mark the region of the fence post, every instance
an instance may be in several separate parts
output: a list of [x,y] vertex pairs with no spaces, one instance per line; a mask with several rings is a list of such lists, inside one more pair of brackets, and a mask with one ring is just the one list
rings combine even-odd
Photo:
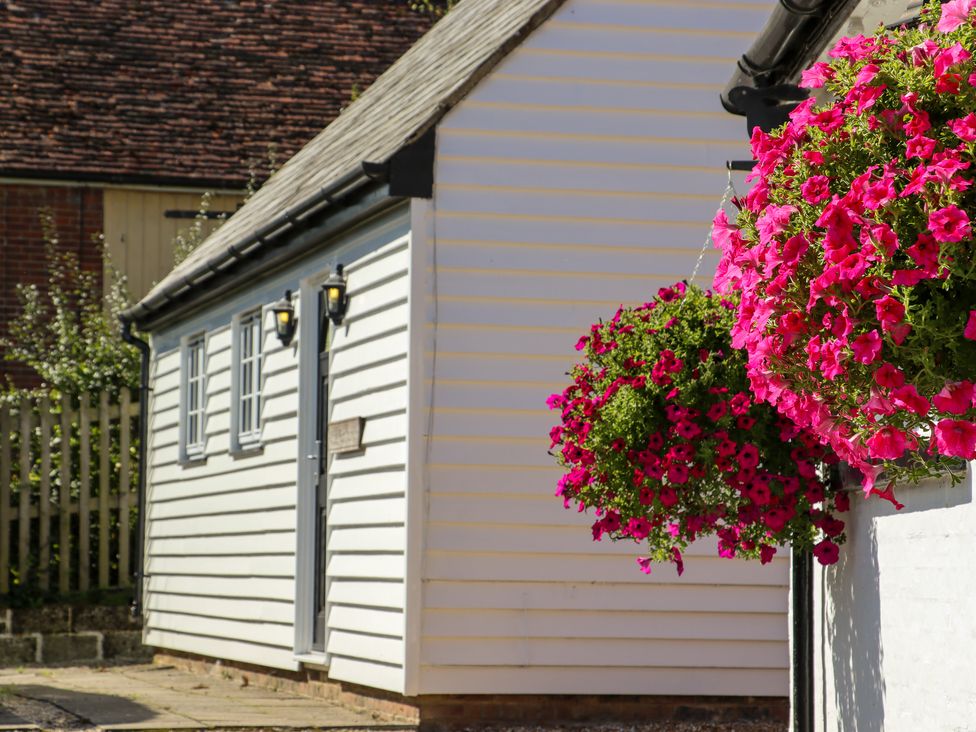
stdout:
[[131,401],[131,391],[127,388],[122,388],[120,396],[120,431],[119,514],[118,585],[124,587],[130,585],[130,460],[129,454],[131,437],[130,433],[131,425],[130,405]]
[[26,582],[29,569],[31,519],[30,514],[31,492],[30,478],[31,458],[30,452],[31,442],[31,405],[29,399],[22,399],[20,403],[20,472],[18,526],[18,564],[19,580],[22,585]]
[[79,504],[79,537],[78,544],[79,566],[79,590],[86,591],[90,588],[90,428],[89,396],[87,393],[83,393],[80,400],[79,417],[80,469]]
[[72,551],[71,520],[71,452],[70,441],[72,428],[71,423],[71,399],[69,395],[62,393],[61,402],[61,416],[60,421],[61,433],[59,504],[59,570],[58,583],[59,591],[63,594],[69,592]]
[[99,588],[105,588],[109,586],[110,535],[110,511],[109,502],[111,481],[109,452],[110,438],[110,427],[108,393],[103,390],[99,397],[99,424],[100,428],[99,443],[99,559],[98,576]]
[[10,589],[9,573],[10,565],[10,558],[11,492],[10,488],[11,470],[11,424],[9,406],[0,404],[0,594],[6,595]]
[[39,547],[39,584],[42,590],[50,590],[51,539],[50,532],[51,510],[51,444],[53,415],[51,413],[51,406],[50,399],[46,396],[39,401],[40,425],[41,471],[38,510],[39,529],[38,533]]

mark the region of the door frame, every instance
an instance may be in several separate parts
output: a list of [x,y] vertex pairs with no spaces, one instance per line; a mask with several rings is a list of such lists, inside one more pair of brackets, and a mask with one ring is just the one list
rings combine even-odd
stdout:
[[[320,334],[319,291],[335,265],[331,262],[328,267],[300,281],[298,306],[299,358],[298,460],[298,486],[296,506],[295,640],[294,651],[297,659],[303,662],[326,666],[329,660],[327,652],[313,650],[315,614],[316,562],[315,549],[316,527],[316,498],[319,470],[319,447],[316,435],[319,417],[318,382],[318,369]],[[324,631],[324,648],[328,647],[328,625]]]

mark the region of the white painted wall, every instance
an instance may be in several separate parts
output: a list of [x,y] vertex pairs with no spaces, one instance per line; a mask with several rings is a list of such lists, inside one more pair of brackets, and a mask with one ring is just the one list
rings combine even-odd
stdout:
[[[327,563],[330,576],[327,646],[332,678],[396,690],[403,689],[403,635],[407,305],[409,223],[404,206],[355,228],[288,270],[254,282],[250,288],[169,329],[153,334],[153,399],[150,418],[147,512],[145,643],[153,646],[284,669],[298,669],[299,638],[310,638],[310,626],[296,633],[296,623],[311,623],[310,609],[297,607],[295,601],[311,603],[312,538],[314,486],[306,455],[314,451],[305,431],[317,421],[315,395],[300,392],[299,366],[305,333],[313,365],[317,357],[316,316],[317,289],[338,261],[346,264],[351,302],[345,322],[333,333],[331,420],[364,416],[363,451],[332,459]],[[237,456],[230,454],[231,320],[234,315],[276,301],[287,288],[297,293],[302,285],[309,300],[297,304],[300,333],[287,349],[274,336],[270,313],[265,320],[262,451]],[[180,338],[207,332],[206,460],[182,465],[178,460]]]
[[819,582],[815,584],[817,663],[815,680],[817,729],[866,732],[969,731],[976,725],[976,575],[976,505],[973,501],[973,466],[962,483],[954,486],[934,480],[920,486],[896,489],[896,496],[906,506],[899,512],[881,499],[852,496],[847,545],[842,547],[839,564],[819,571]]
[[[564,386],[576,339],[596,318],[610,316],[620,303],[644,302],[657,288],[690,275],[726,181],[725,161],[748,158],[744,121],[721,110],[718,95],[738,58],[764,23],[773,4],[679,0],[570,0],[454,109],[439,126],[435,202],[414,202],[415,260],[419,263],[414,286],[426,295],[425,318],[436,324],[416,340],[425,353],[423,372],[434,377],[432,390],[418,381],[417,408],[432,407],[429,424],[417,418],[430,440],[411,450],[411,482],[420,470],[429,494],[420,511],[426,528],[408,540],[423,578],[419,602],[416,693],[575,693],[787,695],[787,557],[767,567],[718,559],[712,545],[697,548],[680,580],[665,566],[648,579],[637,570],[635,546],[591,543],[587,519],[564,509],[552,495],[559,474],[547,452],[552,415],[544,406],[547,395]],[[700,273],[707,284],[717,257],[709,250]]]
[[333,335],[331,366],[331,422],[364,416],[363,452],[333,456],[330,466],[327,554],[328,586],[327,646],[331,678],[394,691],[403,691],[406,482],[408,303],[409,235],[403,234],[347,267],[350,303],[346,319]]
[[[152,407],[149,426],[149,461],[147,511],[145,641],[148,645],[282,668],[297,668],[292,652],[294,605],[296,453],[297,368],[292,349],[283,349],[272,333],[270,315],[265,319],[263,399],[263,450],[238,457],[229,453],[231,356],[230,313],[225,320],[191,324],[184,334],[207,331],[206,460],[184,465],[178,461],[179,377],[180,362],[178,341],[170,337],[168,345],[154,354]],[[241,310],[263,303],[256,296],[252,303],[240,302]]]

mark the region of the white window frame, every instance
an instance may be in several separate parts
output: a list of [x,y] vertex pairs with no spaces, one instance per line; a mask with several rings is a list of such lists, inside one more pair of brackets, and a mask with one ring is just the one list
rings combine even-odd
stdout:
[[235,315],[233,322],[232,357],[231,440],[232,453],[240,453],[260,448],[263,424],[261,413],[263,405],[263,383],[264,309],[260,307]]
[[203,460],[206,456],[207,361],[207,334],[201,332],[182,337],[181,342],[180,373],[181,377],[180,394],[179,444],[181,461],[185,463]]

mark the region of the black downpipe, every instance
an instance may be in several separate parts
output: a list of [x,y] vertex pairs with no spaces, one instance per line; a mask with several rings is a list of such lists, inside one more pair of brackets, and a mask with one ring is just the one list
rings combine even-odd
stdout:
[[792,615],[792,661],[793,673],[792,704],[793,732],[814,732],[814,718],[813,591],[813,557],[811,551],[792,551],[791,583]]
[[138,436],[139,440],[137,473],[137,528],[133,583],[134,594],[130,609],[132,617],[141,617],[143,600],[143,564],[145,520],[146,472],[147,433],[148,417],[150,345],[132,333],[132,321],[121,316],[121,334],[124,341],[140,350],[141,360],[139,396],[139,427]]

